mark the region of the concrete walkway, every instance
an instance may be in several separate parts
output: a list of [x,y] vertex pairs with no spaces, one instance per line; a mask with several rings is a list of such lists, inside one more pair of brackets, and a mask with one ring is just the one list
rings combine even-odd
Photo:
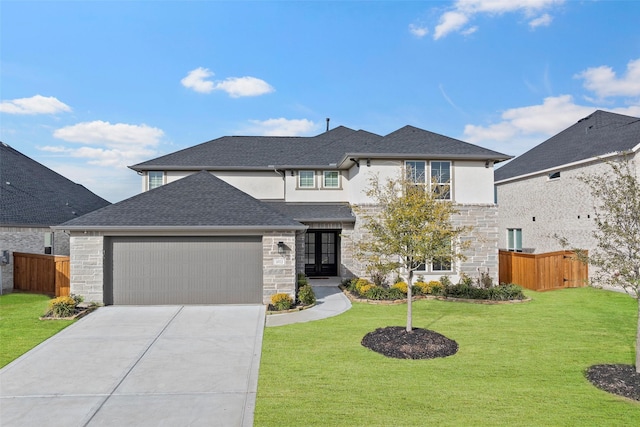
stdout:
[[297,312],[289,313],[267,315],[266,322],[267,327],[279,326],[297,323],[302,323],[310,321],[318,320],[338,315],[350,309],[351,303],[338,287],[339,283],[339,278],[330,278],[328,279],[310,279],[309,282],[313,289],[317,300],[316,305],[312,308]]
[[154,306],[150,307],[114,306],[103,307],[72,325],[0,370],[0,426],[25,426],[252,426],[266,308],[262,305],[222,306]]

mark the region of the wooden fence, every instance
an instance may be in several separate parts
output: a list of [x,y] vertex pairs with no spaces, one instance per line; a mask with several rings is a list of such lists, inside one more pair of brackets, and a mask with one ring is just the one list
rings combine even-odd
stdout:
[[68,296],[70,293],[70,281],[69,277],[70,263],[70,258],[66,256],[34,254],[13,252],[14,268],[14,289],[24,291],[60,296]]
[[573,251],[562,251],[539,254],[529,254],[506,251],[499,251],[499,283],[514,283],[528,289],[539,291],[586,286],[588,277],[588,265],[579,261]]

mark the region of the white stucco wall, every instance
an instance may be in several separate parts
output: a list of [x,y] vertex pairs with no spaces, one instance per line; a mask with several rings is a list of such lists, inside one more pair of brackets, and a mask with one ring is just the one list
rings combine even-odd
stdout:
[[348,172],[342,170],[338,171],[340,175],[339,180],[339,188],[324,188],[323,183],[323,170],[315,170],[315,188],[300,188],[298,185],[299,171],[290,171],[286,171],[285,186],[285,200],[288,202],[348,202],[348,191],[350,184],[348,177]]
[[373,200],[366,196],[365,192],[370,187],[371,179],[377,175],[382,183],[388,179],[396,179],[400,177],[402,167],[404,162],[399,160],[382,160],[372,159],[369,166],[366,165],[366,160],[360,160],[360,167],[354,166],[349,170],[349,201],[354,204],[366,204],[373,203]]
[[453,164],[453,195],[456,202],[463,204],[493,204],[494,200],[493,181],[494,170],[491,164],[487,168],[484,161],[455,161]]

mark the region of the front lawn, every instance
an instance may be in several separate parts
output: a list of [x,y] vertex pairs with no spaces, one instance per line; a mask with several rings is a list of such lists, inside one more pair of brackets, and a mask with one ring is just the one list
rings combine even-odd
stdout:
[[0,367],[3,367],[18,357],[72,323],[72,320],[56,320],[42,321],[38,318],[45,313],[50,298],[44,295],[20,293],[12,293],[0,296]]
[[426,360],[404,360],[387,358],[364,347],[360,343],[365,334],[383,326],[404,326],[406,318],[406,305],[386,306],[354,303],[353,308],[340,316],[319,321],[265,329],[255,419],[255,426],[313,425],[324,426],[402,426],[449,425],[557,426],[561,425],[640,426],[640,403],[609,394],[594,387],[585,377],[585,370],[593,364],[612,363],[633,364],[637,313],[637,302],[626,295],[589,288],[581,288],[542,293],[525,292],[533,301],[518,304],[486,305],[430,300],[415,301],[413,308],[415,327],[434,330],[459,343],[459,352],[450,357]]

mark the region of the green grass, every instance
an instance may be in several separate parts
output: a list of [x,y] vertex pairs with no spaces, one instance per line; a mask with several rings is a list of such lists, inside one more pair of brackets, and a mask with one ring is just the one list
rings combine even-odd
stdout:
[[491,425],[516,426],[640,426],[640,404],[602,391],[591,385],[583,374],[592,364],[611,363],[633,364],[637,311],[636,301],[626,295],[589,288],[580,288],[542,293],[526,292],[534,300],[524,304],[486,305],[422,300],[414,303],[414,326],[435,330],[458,342],[460,351],[452,357],[429,360],[400,360],[387,358],[359,345],[363,335],[379,327],[405,325],[406,305],[380,306],[355,303],[352,309],[340,316],[319,321],[265,329],[255,419],[255,426],[315,425],[322,426],[478,426]]
[[4,366],[72,323],[72,320],[54,320],[42,321],[38,318],[45,313],[50,297],[42,295],[21,293],[13,293],[0,296],[0,367]]

